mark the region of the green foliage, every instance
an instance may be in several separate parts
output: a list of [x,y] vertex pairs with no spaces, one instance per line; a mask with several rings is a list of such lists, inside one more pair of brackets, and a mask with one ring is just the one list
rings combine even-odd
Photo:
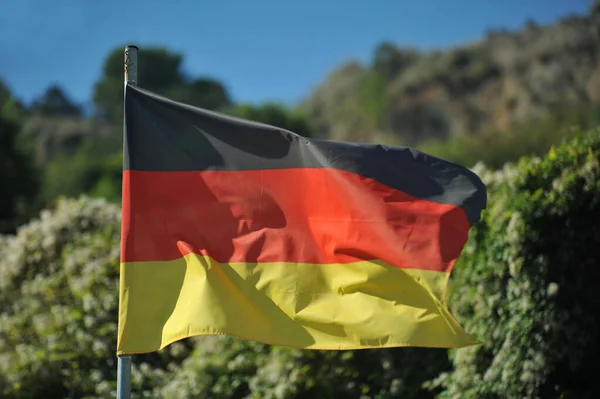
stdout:
[[399,49],[393,43],[385,42],[377,46],[372,58],[370,69],[364,79],[362,79],[360,89],[357,94],[358,98],[358,107],[362,116],[369,125],[376,129],[390,130],[388,122],[391,114],[391,105],[389,88],[394,79],[398,76],[402,74],[422,57],[421,53],[414,49]]
[[115,127],[92,120],[73,117],[65,117],[53,115],[46,116],[38,114],[33,114],[25,119],[19,135],[20,141],[27,145],[29,149],[33,152],[36,164],[42,168],[52,159],[56,156],[62,154],[71,154],[75,153],[85,140],[91,138],[108,136],[115,131]]
[[167,397],[175,399],[187,399],[201,396],[215,398],[298,399],[347,397],[352,398],[432,398],[434,394],[421,386],[424,382],[450,367],[444,350],[405,348],[393,350],[365,351],[304,351],[275,347],[224,337],[209,337],[200,339],[193,354],[177,369],[167,385],[156,388],[155,397]]
[[371,69],[379,74],[387,81],[391,80],[402,73],[407,68],[419,60],[421,56],[420,52],[415,49],[398,49],[393,43],[383,42],[377,46],[373,56]]
[[421,58],[404,71],[393,83],[392,92],[401,95],[407,90],[415,90],[421,87],[424,83],[436,81],[443,84],[452,93],[459,93],[475,89],[487,79],[497,76],[501,73],[487,53],[480,46],[474,46],[445,51],[434,52]]
[[[423,54],[413,49],[399,49],[391,43],[382,43],[376,50],[368,68],[350,64],[333,73],[302,106],[330,139],[366,142],[374,142],[373,137],[388,137],[392,142],[394,134],[404,144],[417,143],[431,137],[440,139],[448,137],[451,122],[468,120],[473,115],[479,115],[480,110],[471,110],[455,114],[450,111],[453,106],[464,106],[467,96],[477,92],[487,82],[500,76],[500,69],[483,46],[475,46]],[[333,96],[338,92],[344,95]]]
[[288,109],[281,105],[273,103],[266,103],[258,106],[250,105],[238,105],[223,111],[233,116],[278,127],[288,130],[306,137],[310,137],[314,136],[314,129],[308,119],[302,111]]
[[197,79],[186,84],[181,84],[168,89],[164,94],[168,98],[191,105],[210,110],[221,110],[225,107],[231,105],[231,101],[225,87],[220,83],[212,79],[205,78],[203,79]]
[[52,115],[55,116],[76,117],[81,115],[80,107],[73,103],[67,96],[59,86],[51,85],[42,97],[34,101],[31,107],[32,112],[46,116]]
[[389,104],[386,91],[386,83],[383,76],[374,71],[371,71],[363,82],[360,94],[360,105],[361,113],[366,120],[375,127],[380,127],[384,124],[384,119],[388,111]]
[[37,172],[34,167],[31,155],[18,139],[18,135],[23,115],[18,103],[14,99],[7,88],[0,81],[0,186],[2,190],[0,197],[0,233],[12,232],[19,224],[23,223],[29,215],[32,205],[32,198],[37,190],[38,182]]
[[7,398],[65,398],[72,392],[75,397],[94,389],[94,385],[114,377],[114,360],[108,353],[114,353],[115,324],[118,293],[115,283],[118,273],[119,209],[100,202],[72,201],[61,201],[54,212],[43,211],[41,218],[21,228],[17,236],[9,238],[0,246],[0,285],[0,373],[4,380],[0,385],[0,396]]
[[99,137],[95,136],[83,138],[80,144],[72,151],[58,151],[44,168],[43,182],[41,197],[44,203],[49,203],[59,196],[73,197],[82,194],[101,197],[114,202],[120,201],[121,193],[122,163],[122,137],[116,132],[106,137]]
[[251,392],[251,381],[260,367],[264,367],[268,359],[269,348],[261,344],[225,337],[209,337],[199,338],[194,352],[184,361],[180,367],[175,368],[168,381],[164,385],[155,387],[152,397],[161,398],[186,399],[204,397],[215,399],[236,398],[248,397]]
[[[189,79],[182,70],[183,56],[160,47],[145,47],[138,55],[138,82],[144,88],[160,95],[164,95],[175,100],[210,109],[215,110],[231,105],[231,100],[224,86],[213,79],[203,78]],[[102,75],[95,86],[93,99],[98,113],[109,121],[121,124],[123,116],[123,69],[124,55],[123,46],[116,48],[109,54],[104,63]]]
[[[93,101],[98,111],[109,120],[117,123],[122,120],[123,97],[124,61],[124,45],[116,48],[105,58],[102,75],[94,87]],[[180,70],[182,59],[180,54],[172,53],[162,48],[145,48],[139,55],[138,64],[138,82],[144,82],[144,87],[152,91],[163,93],[170,88],[180,85],[184,80]]]
[[13,109],[14,110],[10,112],[15,112],[20,115],[24,115],[26,110],[25,106],[16,98],[12,95],[11,91],[8,86],[7,87],[5,83],[0,77],[0,107],[4,105],[5,103],[10,102]]
[[[83,198],[75,200],[60,200],[54,209],[43,212],[39,218],[22,227],[16,236],[0,238],[0,347],[0,397],[7,399],[43,398],[47,399],[109,397],[114,397],[116,374],[116,342],[118,294],[120,208],[104,201]],[[160,353],[149,356],[137,356],[134,368],[134,391],[143,393],[155,385],[164,383],[163,377],[170,362],[178,362],[190,352],[183,343]]]
[[331,74],[323,85],[316,90],[308,99],[304,101],[300,108],[307,113],[314,124],[318,136],[334,139],[344,138],[349,127],[363,124],[359,104],[354,93],[360,89],[368,71],[357,62],[348,62]]
[[600,396],[600,389],[595,379],[595,372],[600,366],[600,347],[597,339],[600,334],[600,299],[596,285],[600,275],[597,257],[592,253],[600,244],[600,129],[590,135],[581,137],[550,151],[544,158],[527,158],[496,173],[479,166],[475,169],[488,185],[490,202],[482,220],[473,227],[470,238],[454,273],[451,303],[455,313],[467,329],[486,343],[481,346],[453,352],[454,370],[439,379],[446,388],[442,398],[591,398]]
[[417,146],[420,150],[435,156],[465,165],[469,167],[480,161],[493,168],[500,168],[507,162],[513,162],[524,156],[536,155],[540,156],[549,150],[552,145],[560,144],[563,140],[577,137],[589,129],[600,124],[600,107],[580,107],[575,109],[567,107],[557,107],[551,112],[550,116],[541,121],[520,126],[507,133],[487,133],[471,136],[455,136],[446,140],[429,140]]
[[19,133],[21,142],[26,143],[33,154],[37,166],[40,183],[37,191],[33,193],[38,209],[52,203],[58,196],[75,196],[85,193],[94,196],[99,196],[114,201],[120,201],[122,165],[122,127],[85,119],[52,115],[33,114],[28,119]]
[[[491,32],[483,39],[457,47],[424,52],[400,48],[388,42],[381,43],[376,49],[371,59],[363,65],[353,62],[352,68],[344,67],[334,71],[313,93],[303,105],[324,137],[339,140],[366,142],[375,142],[375,138],[384,138],[406,145],[421,145],[423,141],[434,139],[441,140],[461,134],[475,136],[487,131],[502,132],[512,131],[521,124],[553,113],[552,105],[559,100],[573,107],[586,107],[600,102],[600,79],[598,73],[598,59],[594,56],[600,25],[600,7],[594,4],[586,15],[571,15],[551,25],[525,24],[522,29],[510,32],[506,30]],[[384,80],[383,90],[376,79]]]

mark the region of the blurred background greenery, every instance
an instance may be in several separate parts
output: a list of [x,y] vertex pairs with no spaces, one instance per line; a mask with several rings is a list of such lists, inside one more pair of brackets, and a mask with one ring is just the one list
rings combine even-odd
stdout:
[[[596,253],[600,243],[600,3],[596,1],[585,15],[570,16],[545,27],[531,22],[518,31],[493,31],[476,43],[428,52],[384,42],[376,47],[368,64],[351,60],[338,68],[297,107],[273,102],[250,104],[234,102],[225,85],[216,79],[190,76],[183,72],[184,55],[163,46],[143,46],[139,55],[139,82],[142,87],[182,102],[283,127],[306,136],[338,140],[408,145],[474,169],[489,186],[489,207],[473,231],[452,276],[449,303],[461,324],[484,341],[483,346],[455,351],[410,348],[373,351],[306,352],[217,337],[183,340],[158,353],[134,357],[133,389],[137,398],[600,398],[600,386],[593,377],[600,364],[600,297],[596,294],[600,271]],[[123,42],[107,54],[93,91],[93,112],[86,112],[60,87],[52,84],[37,100],[25,105],[0,80],[0,369],[0,399],[114,398],[116,376],[115,341],[116,334],[122,152]]]

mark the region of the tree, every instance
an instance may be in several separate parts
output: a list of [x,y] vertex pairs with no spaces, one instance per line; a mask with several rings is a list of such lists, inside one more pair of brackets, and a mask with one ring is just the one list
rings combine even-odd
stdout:
[[62,116],[77,117],[81,115],[81,111],[80,107],[71,101],[60,87],[56,85],[51,85],[42,97],[34,101],[31,108],[36,113],[46,116]]
[[27,110],[23,103],[13,96],[8,86],[0,79],[0,108],[4,104],[10,101],[14,105],[10,106],[17,112],[21,115],[25,115]]
[[[216,109],[230,105],[231,101],[226,89],[217,81],[210,79],[190,79],[182,71],[183,56],[160,47],[147,47],[140,51],[138,57],[138,81],[140,86],[152,92],[196,105],[212,109]],[[93,98],[97,113],[104,118],[112,122],[118,123],[122,120],[123,112],[123,46],[112,51],[105,60],[102,75],[95,86]]]
[[301,112],[297,110],[290,110],[281,105],[273,103],[266,103],[258,106],[252,105],[237,105],[224,111],[235,116],[253,121],[267,124],[288,130],[303,136],[308,137],[314,136],[314,130],[308,118]]
[[164,95],[168,98],[191,105],[210,110],[220,110],[232,104],[226,89],[222,84],[215,80],[206,78],[192,80],[190,83],[181,84],[166,91]]
[[17,103],[6,86],[0,80],[0,186],[2,190],[0,197],[0,233],[12,232],[27,217],[37,190],[37,175],[31,157],[18,140],[22,114]]
[[116,132],[106,137],[91,136],[82,138],[77,148],[73,151],[63,151],[57,152],[44,168],[44,179],[41,192],[41,196],[45,204],[50,203],[60,196],[73,197],[83,194],[87,194],[96,197],[101,197],[113,202],[119,202],[121,198],[122,170],[122,136]]

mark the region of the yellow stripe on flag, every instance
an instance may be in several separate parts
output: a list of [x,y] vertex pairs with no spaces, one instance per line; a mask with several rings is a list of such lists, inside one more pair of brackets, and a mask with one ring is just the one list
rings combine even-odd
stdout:
[[190,254],[177,260],[162,262],[134,262],[121,264],[120,308],[118,339],[118,354],[146,353],[158,350],[178,340],[192,336],[221,334],[276,345],[310,349],[358,349],[403,346],[439,347],[462,347],[480,343],[459,326],[448,310],[445,301],[449,273],[426,270],[396,268],[378,261],[364,261],[347,264],[245,263],[219,263],[208,257]]

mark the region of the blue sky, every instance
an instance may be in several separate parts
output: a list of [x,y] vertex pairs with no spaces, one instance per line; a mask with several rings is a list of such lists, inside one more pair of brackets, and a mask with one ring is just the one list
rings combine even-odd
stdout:
[[490,28],[518,29],[530,18],[545,25],[571,13],[585,13],[591,0],[345,0],[277,0],[223,0],[219,1],[149,0],[0,0],[0,76],[19,98],[27,102],[39,95],[52,83],[59,83],[75,101],[90,101],[94,83],[100,75],[104,57],[114,48],[124,43],[138,44],[141,52],[147,45],[164,45],[185,55],[185,72],[195,76],[209,76],[219,79],[225,84],[236,101],[253,102],[272,100],[293,104],[307,95],[333,69],[349,59],[368,60],[377,44],[384,40],[425,49],[448,47],[479,39]]

